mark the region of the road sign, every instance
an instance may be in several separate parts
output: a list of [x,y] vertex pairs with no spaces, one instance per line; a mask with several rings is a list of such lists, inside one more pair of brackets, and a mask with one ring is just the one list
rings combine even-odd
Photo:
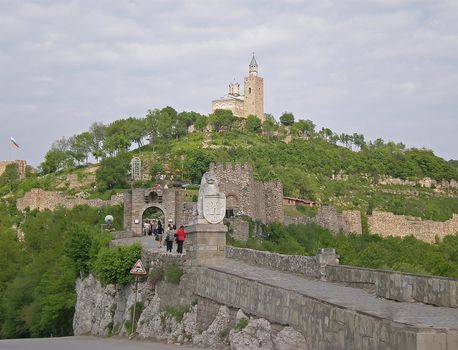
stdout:
[[139,259],[134,265],[130,271],[130,274],[137,275],[146,275],[147,273],[145,269],[141,260]]

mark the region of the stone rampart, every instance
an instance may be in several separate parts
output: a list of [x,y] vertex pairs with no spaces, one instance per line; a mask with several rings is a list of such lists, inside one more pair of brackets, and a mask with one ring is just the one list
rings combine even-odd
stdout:
[[285,255],[263,251],[226,246],[226,258],[230,258],[247,262],[251,264],[258,265],[278,270],[302,274],[308,277],[317,278],[321,278],[324,272],[322,269],[327,264],[334,264],[339,263],[334,249],[320,249],[317,256],[301,256]]
[[196,292],[200,297],[208,298],[231,307],[239,308],[249,314],[265,318],[272,322],[293,327],[304,335],[306,343],[305,349],[324,350],[364,349],[393,350],[431,350],[436,349],[453,350],[458,349],[456,341],[458,335],[456,331],[445,329],[420,328],[370,315],[330,301],[321,300],[296,291],[271,285],[266,282],[244,278],[240,276],[226,273],[215,268],[202,268],[198,269],[197,278]]
[[110,200],[94,199],[89,199],[70,197],[65,196],[61,193],[56,191],[47,191],[37,188],[35,188],[28,192],[21,198],[17,199],[16,205],[18,210],[24,210],[27,208],[41,210],[50,209],[48,210],[53,210],[58,207],[71,208],[78,205],[87,205],[93,207],[97,207],[119,205],[123,205],[123,194],[119,193],[112,196]]
[[215,174],[218,180],[219,188],[221,192],[225,193],[227,200],[227,209],[232,209],[235,214],[245,214],[256,220],[266,223],[275,221],[279,222],[283,222],[283,185],[279,182],[259,182],[254,179],[253,170],[249,164],[233,164],[229,163],[225,164],[218,163],[216,164],[211,164],[209,170]]
[[353,287],[371,290],[375,292],[377,296],[387,299],[399,301],[412,302],[419,302],[431,305],[458,308],[458,279],[454,279],[435,276],[428,276],[381,270],[371,269],[340,265],[329,265],[325,266],[326,281],[341,283]]
[[379,180],[379,184],[390,185],[421,186],[427,188],[435,188],[443,190],[454,190],[458,189],[458,182],[453,179],[449,181],[446,180],[438,181],[427,177],[419,180],[405,180],[398,178],[386,177]]
[[328,229],[333,232],[342,232],[362,234],[361,216],[360,212],[356,210],[345,210],[341,213],[338,213],[335,207],[329,206],[321,206],[318,210],[315,220],[317,224]]
[[7,166],[11,164],[17,164],[17,170],[19,178],[21,179],[25,178],[26,174],[27,162],[24,160],[16,160],[14,161],[0,161],[0,175],[2,175],[6,169]]
[[452,218],[443,222],[428,220],[424,220],[420,218],[400,215],[396,215],[390,212],[374,211],[372,215],[368,216],[369,232],[380,235],[384,237],[391,236],[402,237],[412,235],[416,238],[429,243],[435,242],[436,236],[441,239],[447,235],[458,233],[458,214],[454,214]]

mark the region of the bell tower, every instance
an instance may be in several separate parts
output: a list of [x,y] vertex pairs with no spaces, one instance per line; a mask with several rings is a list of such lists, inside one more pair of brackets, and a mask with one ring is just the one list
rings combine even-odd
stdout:
[[250,115],[256,115],[263,123],[264,119],[263,98],[263,78],[258,76],[258,65],[255,58],[254,53],[253,54],[252,59],[249,65],[249,75],[244,78],[244,116],[245,118]]

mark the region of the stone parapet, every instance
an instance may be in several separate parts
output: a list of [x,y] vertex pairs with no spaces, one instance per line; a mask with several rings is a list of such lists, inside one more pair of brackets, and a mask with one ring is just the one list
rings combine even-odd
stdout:
[[324,266],[328,264],[338,264],[338,259],[334,249],[321,249],[316,256],[305,256],[283,255],[281,254],[236,247],[226,246],[226,258],[230,258],[247,262],[251,264],[258,265],[282,271],[302,274],[305,276],[315,278],[321,278],[323,273]]
[[333,282],[342,283],[349,286],[374,291],[377,296],[387,299],[399,301],[412,302],[419,302],[431,305],[458,308],[458,279],[453,279],[444,277],[419,275],[390,271],[371,269],[340,265],[329,265],[325,266],[326,281]]

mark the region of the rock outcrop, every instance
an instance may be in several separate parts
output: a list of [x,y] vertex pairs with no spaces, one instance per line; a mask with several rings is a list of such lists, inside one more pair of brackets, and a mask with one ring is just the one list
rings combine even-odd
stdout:
[[[139,339],[159,341],[171,344],[190,344],[203,348],[226,349],[255,349],[274,350],[305,349],[305,340],[301,334],[290,327],[273,326],[266,319],[250,317],[241,310],[218,304],[208,299],[203,299],[194,294],[195,277],[192,271],[186,271],[177,285],[159,278],[153,273],[139,281],[136,307],[139,313],[134,336]],[[125,286],[111,285],[103,286],[92,274],[83,279],[78,279],[76,285],[77,297],[73,325],[75,335],[90,334],[100,336],[131,336],[131,319],[135,296],[135,288],[134,284]],[[164,268],[174,257],[158,254],[147,258],[152,263],[146,264],[153,270]],[[177,259],[175,263],[182,266],[184,261]]]

